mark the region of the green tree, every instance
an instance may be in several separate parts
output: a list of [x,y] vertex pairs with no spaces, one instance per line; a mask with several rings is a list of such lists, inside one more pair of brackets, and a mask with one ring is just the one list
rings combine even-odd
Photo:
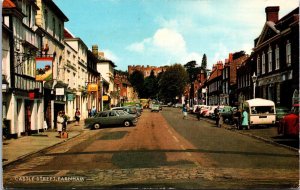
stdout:
[[158,84],[156,76],[154,75],[154,71],[152,70],[150,74],[150,76],[146,77],[144,81],[144,88],[145,98],[147,98],[156,99],[157,97],[158,90],[157,88]]
[[188,75],[186,71],[182,65],[180,64],[175,64],[166,69],[166,70],[162,75],[160,80],[159,81],[159,96],[166,101],[171,102],[169,101],[174,102],[176,97],[176,96],[181,97],[183,93],[188,80]]
[[144,74],[140,71],[136,70],[130,75],[129,76],[129,81],[135,90],[138,94],[139,98],[144,98],[144,89],[143,91],[144,85]]
[[206,54],[204,54],[202,60],[201,66],[205,71],[207,67],[207,59]]
[[191,104],[194,104],[194,81],[197,79],[198,73],[199,75],[201,71],[201,67],[196,67],[196,61],[191,61],[187,63],[184,66],[185,70],[186,68],[187,74],[188,72],[190,86],[191,86],[189,94],[190,94],[190,99],[192,100]]

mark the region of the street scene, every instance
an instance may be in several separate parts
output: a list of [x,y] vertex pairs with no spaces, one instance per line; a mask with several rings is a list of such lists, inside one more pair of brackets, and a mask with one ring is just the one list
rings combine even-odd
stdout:
[[149,1],[137,0],[2,0],[2,65],[1,70],[2,92],[0,109],[2,132],[2,158],[3,176],[2,185],[4,189],[46,189],[50,188],[69,189],[137,188],[172,189],[299,189],[299,40],[299,2],[295,0],[255,0],[251,1],[215,0],[153,0]]
[[[297,188],[299,176],[298,169],[299,165],[298,158],[298,153],[297,149],[292,149],[262,140],[265,136],[258,139],[248,135],[224,128],[217,128],[213,122],[205,121],[202,117],[199,122],[194,115],[190,114],[183,120],[181,109],[169,107],[164,107],[162,112],[152,112],[148,110],[144,110],[136,126],[132,127],[122,127],[106,128],[95,130],[85,130],[82,125],[69,127],[70,132],[76,130],[80,135],[67,141],[51,147],[4,167],[4,181],[6,187],[30,187],[35,188],[50,187],[69,188],[76,187],[80,188],[97,187],[126,187],[130,188],[145,187],[193,188],[208,189],[217,187],[233,189],[240,188]],[[259,133],[252,135],[259,137]],[[37,139],[46,137],[33,137]]]

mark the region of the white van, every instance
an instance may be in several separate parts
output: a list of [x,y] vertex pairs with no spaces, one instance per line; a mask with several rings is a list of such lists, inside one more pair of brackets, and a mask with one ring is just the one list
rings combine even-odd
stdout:
[[244,109],[248,112],[249,118],[249,124],[250,128],[254,125],[274,125],[276,120],[276,117],[275,104],[273,101],[259,98],[254,98],[256,99],[251,99],[244,102]]

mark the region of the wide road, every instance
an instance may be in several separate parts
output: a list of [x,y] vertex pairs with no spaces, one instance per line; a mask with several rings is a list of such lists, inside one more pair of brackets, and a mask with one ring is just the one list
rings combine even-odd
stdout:
[[231,131],[216,127],[204,121],[198,121],[190,116],[186,119],[182,119],[182,115],[179,109],[173,108],[164,108],[162,112],[155,113],[145,110],[135,127],[106,128],[98,130],[92,130],[76,138],[72,139],[41,154],[9,167],[4,172],[4,187],[28,187],[32,188],[53,187],[64,188],[79,187],[161,187],[211,189],[222,188],[226,189],[243,188],[279,188],[298,187],[299,172],[298,153],[287,149],[269,144]]

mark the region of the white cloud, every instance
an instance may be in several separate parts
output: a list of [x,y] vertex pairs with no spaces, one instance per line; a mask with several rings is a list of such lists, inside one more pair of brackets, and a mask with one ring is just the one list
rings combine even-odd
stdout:
[[186,43],[182,35],[179,33],[177,31],[166,28],[162,28],[157,30],[153,37],[153,45],[157,46],[160,49],[172,54],[180,54],[185,53],[186,49]]
[[147,38],[145,39],[141,42],[137,42],[133,43],[125,48],[127,49],[127,50],[140,53],[144,52],[145,48],[145,46],[149,44],[150,43],[152,39],[151,38]]
[[115,63],[120,61],[119,57],[114,54],[111,50],[105,49],[104,51],[103,49],[104,55],[104,56],[114,62],[115,62]]

